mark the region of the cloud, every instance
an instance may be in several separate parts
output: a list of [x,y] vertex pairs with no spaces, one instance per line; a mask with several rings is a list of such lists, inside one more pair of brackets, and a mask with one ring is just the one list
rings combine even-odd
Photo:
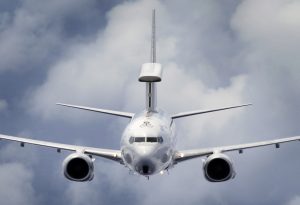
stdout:
[[[187,13],[178,8],[184,6],[180,3],[171,6],[169,2],[155,2],[158,16],[158,60],[164,64],[164,80],[159,86],[159,105],[172,113],[189,110],[209,108],[253,102],[255,107],[243,111],[239,110],[186,119],[177,122],[179,129],[179,148],[192,148],[250,142],[289,134],[293,130],[297,130],[297,126],[293,124],[293,108],[287,108],[287,98],[296,103],[300,100],[286,91],[287,88],[295,95],[298,84],[296,80],[291,80],[299,73],[289,67],[280,67],[274,63],[279,62],[283,65],[287,60],[288,53],[293,53],[293,47],[289,48],[289,35],[281,40],[285,54],[279,57],[274,49],[274,43],[267,34],[282,32],[277,26],[277,20],[272,21],[274,30],[264,29],[263,24],[257,29],[254,25],[257,20],[252,20],[260,4],[247,1],[237,4],[226,5],[224,11],[221,3],[187,4],[191,10]],[[144,86],[136,81],[140,65],[148,60],[149,43],[150,18],[149,1],[124,2],[107,13],[107,26],[99,31],[94,41],[87,43],[79,43],[69,49],[66,56],[51,67],[46,81],[32,93],[31,112],[46,119],[66,119],[80,122],[93,119],[91,116],[77,117],[67,113],[56,112],[50,104],[61,100],[78,104],[132,111],[143,109],[144,99]],[[242,184],[249,184],[252,190],[247,194],[242,194],[242,197],[258,203],[267,203],[283,202],[287,192],[279,193],[275,185],[272,189],[262,183],[267,176],[260,171],[269,169],[268,165],[276,167],[277,158],[271,155],[270,148],[265,151],[247,152],[245,159],[232,154],[239,175],[234,181],[216,185],[205,182],[201,168],[201,162],[196,160],[187,164],[178,165],[167,177],[155,176],[147,184],[144,179],[125,175],[122,170],[107,175],[103,172],[97,174],[108,179],[103,184],[96,182],[96,187],[117,185],[121,187],[115,193],[123,193],[123,186],[115,182],[115,177],[130,178],[124,183],[129,193],[136,192],[139,196],[133,202],[147,204],[153,201],[152,195],[156,196],[156,203],[166,203],[171,197],[173,203],[181,204],[183,200],[182,195],[189,199],[189,203],[199,203],[216,204],[223,202],[235,204],[243,199],[234,195],[236,191],[243,189]],[[79,204],[89,196],[94,200],[112,201],[112,197],[103,195],[96,197],[94,191],[88,190],[86,196],[75,197],[74,204]],[[76,185],[69,188],[68,195],[72,196],[86,188],[86,185]],[[278,197],[264,198],[264,192],[255,191],[255,187],[264,187],[272,197],[276,192]],[[278,2],[276,1],[271,7],[270,13],[261,13],[260,19],[266,15],[271,15]],[[180,187],[193,187],[192,191],[186,192]],[[284,86],[280,81],[286,70],[288,74],[284,78]],[[278,183],[286,184],[283,179],[278,179]],[[283,158],[282,153],[278,153],[276,157]],[[204,14],[198,15],[200,7]],[[274,178],[268,177],[269,184]],[[285,120],[292,123],[286,125]],[[232,186],[231,191],[226,188]],[[133,185],[130,180],[136,181]],[[293,65],[289,62],[286,66]],[[150,189],[152,194],[148,195]],[[250,181],[254,176],[255,180]],[[103,132],[108,132],[105,128]]]
[[[238,6],[236,11],[232,17],[231,24],[232,27],[241,41],[244,48],[241,51],[241,64],[248,70],[249,76],[249,89],[247,94],[250,99],[257,102],[258,106],[263,105],[266,107],[272,106],[275,112],[269,111],[272,119],[284,119],[285,122],[294,120],[295,116],[300,114],[293,109],[287,108],[287,102],[291,105],[296,105],[300,103],[297,91],[299,87],[300,72],[297,71],[300,63],[296,55],[296,51],[299,46],[299,27],[300,21],[295,11],[299,6],[298,1],[277,1],[266,1],[259,3],[256,1],[245,1]],[[286,126],[288,123],[280,122],[279,124]],[[255,82],[250,86],[250,81]],[[288,127],[290,130],[294,128]]]
[[148,40],[146,33],[148,29],[150,15],[146,15],[141,12],[141,17],[137,19],[135,15],[129,15],[131,10],[135,9],[139,10],[144,9],[149,4],[146,1],[138,3],[126,3],[122,6],[118,6],[108,13],[108,23],[104,31],[100,30],[96,38],[93,42],[74,45],[68,52],[67,57],[56,63],[50,70],[45,83],[34,91],[31,98],[31,102],[32,111],[48,118],[60,116],[60,112],[55,112],[53,103],[60,101],[86,104],[90,105],[99,103],[106,108],[121,107],[123,103],[117,99],[123,99],[124,93],[124,87],[133,77],[138,75],[138,70],[137,65],[142,63],[141,59],[149,53],[141,52],[147,50],[143,44]]
[[6,101],[4,100],[0,100],[0,112],[6,110],[8,106]]
[[[106,108],[133,111],[144,109],[144,85],[137,82],[140,65],[149,59],[149,45],[150,33],[150,25],[151,13],[148,7],[153,7],[148,0],[119,4],[107,14],[107,25],[104,30],[99,30],[94,41],[87,43],[79,43],[69,49],[65,57],[52,66],[44,83],[32,92],[30,104],[31,110],[34,114],[43,118],[53,120],[64,119],[82,122],[93,119],[92,115],[84,116],[79,113],[77,117],[69,113],[73,111],[55,111],[53,103],[59,101],[88,105],[100,106]],[[186,42],[187,29],[191,29],[192,24],[182,28],[172,19],[174,10],[169,10],[164,4],[155,2],[158,16],[158,51],[159,61],[164,63],[164,80],[159,86],[159,105],[163,108],[167,108],[169,112],[175,112],[216,107],[242,103],[244,99],[243,94],[247,80],[247,75],[233,72],[225,85],[212,87],[208,79],[202,76],[199,78],[199,73],[193,69],[186,73],[186,68],[193,68],[194,61],[187,63],[190,58],[190,54],[195,56],[202,43],[193,46],[181,58],[182,52],[186,50],[193,41],[198,42],[199,35],[191,35]],[[130,199],[135,203],[149,204],[152,194],[157,196],[157,203],[164,203],[176,192],[178,197],[172,196],[174,204],[181,203],[180,197],[181,189],[173,188],[167,191],[166,187],[176,187],[177,183],[186,184],[193,183],[197,189],[202,189],[202,185],[195,185],[193,176],[197,175],[200,179],[196,181],[201,184],[204,180],[201,171],[201,163],[195,163],[186,174],[182,175],[183,168],[175,167],[182,172],[170,170],[172,176],[162,180],[161,176],[153,177],[149,183],[143,177],[127,176],[127,172],[123,168],[116,172],[109,168],[98,167],[97,176],[106,180],[100,184],[96,179],[87,185],[71,185],[66,193],[68,197],[73,199],[72,204],[80,204],[87,200],[91,202],[96,201],[112,201],[113,197],[109,194],[105,195],[97,195],[93,189],[102,190],[98,187],[114,186],[113,192],[119,195],[135,193],[137,197]],[[208,141],[215,140],[219,137],[217,133],[224,131],[224,127],[233,119],[238,118],[240,112],[225,112],[217,117],[209,116],[199,120],[186,120],[183,125],[179,124],[182,129],[179,134],[185,137],[179,146],[188,148],[191,144],[200,145],[206,134],[214,133]],[[196,65],[196,69],[212,70],[210,77],[218,81],[221,74],[215,64],[207,60]],[[185,193],[190,202],[205,200],[206,196],[211,195],[208,191],[202,193],[200,200],[198,192]],[[185,22],[197,21],[200,17],[191,15]],[[202,47],[200,54],[201,58],[205,60],[205,52]],[[214,38],[209,39],[202,37],[203,44],[207,44],[206,39],[213,42]],[[207,5],[212,11],[220,9],[217,5],[211,7]],[[135,18],[137,14],[132,11],[138,11],[139,18]],[[155,190],[148,197],[149,190]],[[207,79],[205,83],[198,79]],[[77,194],[82,191],[86,193],[82,195]],[[181,176],[179,181],[174,178]],[[200,28],[198,33],[204,32]],[[100,173],[98,169],[105,170]],[[105,128],[103,132],[109,132]],[[226,138],[221,139],[225,142]],[[133,179],[136,183],[132,184]]]
[[267,0],[258,4],[258,1],[245,1],[238,6],[237,10],[232,19],[232,24],[235,29],[237,29],[242,40],[252,43],[259,47],[268,47],[274,50],[270,53],[280,52],[285,55],[290,54],[297,47],[299,40],[297,33],[299,33],[300,16],[298,12],[300,5],[299,1],[283,1],[279,0],[271,1]]
[[[0,41],[1,45],[0,52],[2,59],[0,63],[0,72],[9,70],[20,71],[35,69],[43,69],[47,70],[48,66],[60,56],[64,50],[70,46],[75,41],[87,40],[92,37],[94,32],[102,22],[95,25],[94,21],[102,11],[98,4],[106,1],[94,1],[84,2],[80,0],[72,1],[67,0],[61,1],[56,0],[48,2],[33,0],[27,0],[15,4],[13,9],[8,6],[3,6],[8,8],[0,13]],[[88,20],[89,24],[85,24]],[[84,38],[80,37],[84,34]]]
[[[244,42],[246,46],[243,54],[246,55],[243,60],[247,60],[249,65],[253,64],[251,70],[260,69],[262,66],[269,71],[284,70],[287,75],[295,76],[296,79],[299,79],[299,72],[297,72],[300,63],[297,54],[297,50],[299,46],[300,38],[298,34],[300,33],[300,16],[298,11],[300,7],[300,3],[297,1],[286,1],[276,0],[274,1],[265,1],[261,2],[255,1],[245,1],[239,5],[231,21],[232,28],[237,31],[236,33],[242,42]],[[267,65],[271,65],[269,69]]]
[[298,196],[296,196],[288,202],[287,205],[296,205],[300,203],[300,197]]
[[[18,106],[29,108],[29,112],[13,119],[29,129],[34,135],[67,143],[77,142],[102,147],[112,147],[117,145],[126,121],[122,122],[106,116],[96,119],[96,115],[54,107],[56,101],[135,112],[144,109],[144,85],[137,81],[141,64],[149,60],[151,10],[154,6],[157,10],[158,61],[162,63],[164,68],[163,80],[158,86],[158,105],[172,114],[183,111],[212,108],[251,102],[253,107],[188,118],[176,121],[178,128],[178,147],[183,149],[243,143],[295,135],[299,134],[299,84],[300,74],[297,53],[299,37],[298,1],[229,1],[225,3],[216,1],[135,1],[117,2],[97,19],[95,14],[102,5],[80,1],[64,1],[40,2],[29,0],[13,12],[1,13],[0,29],[4,48],[8,48],[7,57],[3,62],[1,70],[17,69],[28,64],[39,67],[45,60],[47,68],[38,83],[24,88],[26,94],[16,99]],[[57,196],[56,201],[77,204],[102,202],[106,204],[116,202],[131,204],[170,203],[177,204],[187,203],[192,204],[272,204],[295,203],[298,199],[299,186],[295,178],[299,178],[298,151],[298,143],[285,144],[275,152],[273,147],[245,151],[243,155],[234,152],[228,154],[233,160],[237,173],[237,178],[229,182],[213,184],[206,181],[203,176],[201,159],[176,165],[168,175],[151,177],[149,181],[141,177],[128,175],[128,171],[118,164],[111,163],[101,159],[96,161],[94,181],[83,184],[72,183],[62,179],[57,161],[64,158],[64,154],[59,158],[41,153],[37,162],[26,164],[13,148],[4,147],[1,156],[4,163],[10,162],[14,158],[23,165],[35,167],[31,178],[21,177],[26,185],[26,178],[35,190]],[[74,22],[81,22],[92,26],[81,32]],[[42,201],[51,202],[46,195],[42,193]],[[23,55],[26,50],[33,60]],[[41,29],[41,35],[32,35]],[[14,132],[19,132],[18,128],[13,127]],[[98,20],[105,23],[97,25]],[[23,80],[31,82],[29,77]],[[16,105],[9,105],[11,110]],[[7,155],[10,159],[5,161]],[[42,167],[37,166],[41,162]]]
[[[178,52],[181,49],[176,42],[181,42],[181,46],[185,46],[182,35],[175,35],[181,32],[182,28],[177,29],[170,17],[172,16],[161,3],[155,2],[150,4],[149,1],[140,1],[138,2],[124,3],[116,7],[108,13],[108,23],[105,29],[99,31],[96,39],[90,43],[79,44],[71,48],[68,52],[67,57],[58,62],[51,68],[47,78],[43,85],[37,88],[32,94],[30,105],[32,107],[31,111],[42,116],[47,119],[63,117],[74,118],[74,115],[69,115],[70,111],[66,111],[62,116],[61,109],[56,109],[53,103],[60,101],[99,106],[99,102],[104,107],[137,110],[144,103],[140,96],[131,94],[138,92],[143,96],[143,85],[139,85],[135,83],[139,73],[139,65],[148,60],[149,43],[146,44],[142,42],[149,42],[150,36],[150,13],[148,8],[156,6],[159,15],[166,26],[159,26],[158,31],[162,33],[159,38],[158,45],[160,45],[158,49],[159,57],[162,62],[166,62],[165,66],[166,82],[172,82],[165,86],[163,85],[161,93],[173,93],[170,91],[181,89],[182,99],[190,98],[203,99],[207,96],[211,96],[217,93],[227,96],[231,92],[225,88],[221,88],[211,89],[195,79],[192,79],[188,73],[182,72],[183,67],[182,62],[168,63],[171,59],[175,59],[182,54]],[[177,106],[181,103],[170,105],[171,101],[162,94],[160,102],[165,106],[168,105],[173,112],[172,106]],[[195,100],[199,104],[190,106],[198,109],[204,106],[204,104],[221,105],[218,101],[201,103]],[[227,97],[222,104],[240,103]],[[136,19],[136,14],[133,15],[133,10],[139,10],[140,17]],[[181,86],[176,82],[182,82],[185,86]],[[171,80],[167,76],[174,76]],[[171,35],[172,31],[178,32]],[[192,80],[194,82],[186,82]],[[125,107],[121,105],[125,103]],[[120,99],[124,100],[122,103]]]
[[8,144],[4,146],[1,146],[0,155],[0,159],[1,163],[0,168],[0,179],[2,183],[0,187],[0,195],[2,203],[10,205],[25,204],[37,204],[38,200],[37,194],[34,187],[33,182],[34,172],[32,167],[37,161],[36,153],[34,153],[34,150],[24,148],[22,151],[22,155],[18,155],[21,148],[16,144]]
[[66,191],[66,196],[68,197],[68,201],[73,205],[82,205],[87,203],[91,204],[94,203],[99,203],[97,202],[101,201],[101,193],[99,193],[95,186],[94,186],[90,183],[72,183]]
[[58,31],[52,28],[49,28],[49,20],[41,13],[37,13],[29,10],[23,7],[23,8],[16,10],[12,12],[3,12],[0,17],[1,21],[0,40],[1,43],[0,54],[2,58],[0,65],[0,71],[12,70],[25,69],[31,69],[27,64],[32,64],[31,67],[46,61],[50,54],[49,50],[44,48],[54,49],[59,45],[60,41],[58,37]]
[[35,191],[32,185],[32,175],[31,171],[26,168],[21,164],[17,163],[9,163],[7,164],[1,164],[0,169],[0,175],[1,183],[6,185],[4,186],[0,186],[0,195],[2,203],[9,205],[28,204],[37,204],[37,199],[35,196]]
[[[37,153],[33,149],[29,148],[22,148],[16,143],[9,143],[11,144],[1,145],[0,154],[0,179],[2,184],[0,187],[0,192],[1,202],[8,205],[29,204],[38,204],[39,200],[38,194],[35,189],[34,184],[34,179],[35,173],[33,168],[38,161]],[[22,154],[18,153],[22,152]]]
[[[26,165],[31,166],[37,163],[38,161],[36,150],[31,147],[23,147],[25,148],[20,147],[18,143],[11,143],[13,144],[8,144],[6,145],[1,147],[0,154],[0,160],[3,162],[16,162],[16,161]],[[22,155],[18,155],[19,152],[22,152]]]

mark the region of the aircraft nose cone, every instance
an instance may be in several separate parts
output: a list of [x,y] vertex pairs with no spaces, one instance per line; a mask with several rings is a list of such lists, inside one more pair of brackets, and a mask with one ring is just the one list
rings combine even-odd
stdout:
[[144,156],[144,157],[148,156],[146,157],[153,155],[154,151],[155,151],[155,147],[153,146],[141,146],[136,150],[139,156]]
[[141,174],[144,175],[148,176],[149,175],[153,174],[155,171],[155,167],[153,163],[150,160],[142,159],[136,164],[136,171]]

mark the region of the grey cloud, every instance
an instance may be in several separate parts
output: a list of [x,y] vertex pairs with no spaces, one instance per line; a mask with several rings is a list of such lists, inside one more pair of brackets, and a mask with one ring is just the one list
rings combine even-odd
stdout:
[[299,204],[300,200],[300,197],[298,196],[295,197],[288,202],[287,205],[295,205]]
[[[160,61],[164,62],[165,70],[164,80],[159,87],[159,104],[173,113],[185,109],[195,109],[247,102],[254,102],[255,106],[246,110],[227,112],[187,119],[178,122],[179,130],[179,144],[180,148],[213,146],[262,140],[266,137],[273,138],[291,133],[290,129],[297,130],[294,124],[285,125],[284,121],[293,122],[287,118],[294,119],[292,113],[288,114],[284,107],[287,103],[284,98],[280,98],[290,86],[279,84],[281,88],[274,89],[280,80],[284,68],[272,68],[273,64],[269,64],[266,60],[266,54],[261,51],[253,50],[253,44],[260,44],[253,40],[250,45],[235,38],[234,35],[243,35],[243,27],[237,30],[231,18],[236,19],[242,7],[233,3],[223,14],[222,5],[215,2],[202,5],[201,9],[210,11],[204,16],[196,16],[199,5],[193,5],[193,12],[188,13],[180,24],[174,20],[176,15],[179,20],[181,16],[174,13],[177,7],[169,8],[167,3],[158,6],[158,12],[163,18],[165,27],[158,22],[158,31],[163,34],[159,37],[158,45],[165,44],[158,51]],[[103,33],[99,33],[97,40],[94,44],[79,46],[76,53],[69,56],[66,62],[59,62],[51,72],[45,84],[34,93],[35,111],[44,116],[46,103],[54,100],[48,99],[50,93],[62,96],[67,99],[87,103],[103,102],[100,104],[122,107],[119,99],[125,99],[125,109],[133,109],[142,108],[143,102],[143,86],[133,82],[128,84],[133,78],[134,71],[138,76],[138,68],[132,66],[140,65],[137,59],[147,59],[148,55],[136,54],[148,46],[139,43],[147,40],[147,32],[149,23],[148,6],[147,1],[119,4],[108,16],[108,23]],[[182,204],[187,198],[190,204],[198,203],[217,204],[223,203],[240,204],[242,200],[244,204],[260,203],[269,204],[288,202],[288,198],[293,196],[286,191],[279,192],[275,185],[271,190],[269,186],[275,178],[285,187],[297,185],[285,183],[286,177],[271,177],[261,173],[261,170],[267,170],[276,165],[277,158],[264,151],[258,150],[247,157],[232,155],[238,171],[238,177],[234,181],[216,185],[208,183],[203,178],[200,160],[177,166],[175,170],[170,170],[170,176],[163,177],[157,176],[152,178],[147,184],[144,179],[111,173],[111,175],[97,174],[109,178],[105,185],[112,186],[114,176],[123,176],[131,179],[124,182],[131,192],[136,192],[139,197],[133,202],[142,204],[157,203],[165,203],[171,199],[173,204]],[[72,79],[79,79],[86,84],[85,89],[75,87],[83,84],[76,84],[71,80],[66,82],[65,78],[56,76],[65,76],[71,73]],[[65,83],[70,83],[70,87],[77,91],[78,96],[66,95],[62,88]],[[131,10],[144,9],[146,14],[139,19],[132,20],[133,16]],[[100,89],[102,84],[109,85],[109,99],[101,97],[106,96],[108,89]],[[240,190],[245,190],[241,197],[234,195]],[[193,22],[203,22],[203,26],[196,27]],[[59,116],[50,111],[50,117],[55,119]],[[113,76],[113,81],[106,81],[106,76]],[[291,82],[289,76],[284,78],[285,83]],[[96,50],[101,50],[100,58],[95,54]],[[284,158],[283,153],[277,153],[276,157]],[[102,196],[101,199],[111,201],[110,197]],[[111,71],[122,73],[115,77]],[[264,198],[265,194],[269,194],[274,198]],[[276,173],[284,173],[286,169],[281,169]],[[119,48],[126,48],[126,55]],[[90,78],[91,74],[99,74],[94,78]],[[298,167],[290,162],[285,162],[289,165]],[[79,66],[78,59],[85,66]],[[248,189],[244,188],[244,184],[249,184]],[[209,76],[205,76],[205,71],[209,71]],[[127,85],[125,90],[119,88],[123,86]],[[173,50],[163,49],[170,46]],[[117,193],[122,193],[122,189],[118,189]],[[90,63],[94,65],[101,62],[94,68]],[[90,70],[82,68],[90,66]],[[41,99],[47,99],[45,104]],[[133,185],[130,180],[136,180]],[[94,87],[100,88],[95,92]],[[261,184],[266,180],[268,184]],[[272,192],[277,193],[275,198]],[[106,60],[104,65],[102,58]],[[91,94],[96,92],[98,96]],[[125,69],[127,73],[124,77]],[[81,198],[77,201],[85,200]],[[119,61],[115,62],[116,57]]]
[[[299,134],[299,76],[297,54],[298,40],[298,3],[294,1],[225,1],[128,1],[116,4],[104,15],[100,17],[108,21],[95,29],[72,34],[74,27],[70,28],[58,19],[65,14],[77,22],[91,17],[75,17],[84,11],[94,10],[90,4],[84,5],[78,0],[72,6],[69,1],[47,3],[47,8],[33,0],[23,5],[22,9],[34,14],[43,11],[46,19],[52,19],[49,30],[61,43],[69,36],[73,37],[66,48],[59,50],[63,54],[54,59],[46,52],[44,57],[50,61],[45,77],[36,84],[24,88],[27,94],[21,102],[26,104],[34,115],[22,114],[21,126],[32,126],[31,133],[40,139],[52,139],[56,141],[70,143],[74,142],[102,147],[117,148],[120,135],[126,122],[111,117],[88,114],[84,115],[80,112],[63,109],[54,109],[53,103],[60,101],[131,111],[138,111],[144,107],[144,86],[137,82],[140,65],[149,59],[150,8],[157,7],[158,58],[165,68],[163,81],[159,86],[159,105],[171,113],[188,110],[251,102],[255,105],[245,109],[188,118],[177,121],[178,131],[178,148],[191,148],[224,145],[249,142]],[[195,160],[181,164],[164,176],[154,176],[148,181],[142,177],[128,175],[128,171],[119,165],[100,159],[96,161],[95,181],[84,184],[74,184],[63,179],[60,168],[60,162],[66,155],[48,155],[39,150],[40,155],[37,163],[33,163],[34,175],[29,180],[44,202],[82,204],[86,201],[93,203],[151,204],[155,203],[192,204],[292,204],[298,202],[299,190],[299,174],[298,143],[283,145],[278,151],[272,147],[246,151],[242,156],[237,153],[230,153],[237,171],[237,177],[233,181],[215,184],[209,183],[203,177],[201,159]],[[44,26],[46,21],[33,16],[32,22],[25,19],[24,30]],[[1,24],[4,28],[12,22],[9,16],[2,18]],[[59,197],[48,200],[47,192]],[[5,148],[3,157],[10,153],[11,149]],[[43,45],[43,37],[35,40]],[[14,34],[12,41],[17,41],[18,35]],[[18,30],[12,26],[10,31],[14,33]],[[23,159],[15,159],[24,165]],[[29,44],[25,44],[20,47],[28,48]],[[97,19],[91,24],[96,25]]]
[[[7,144],[1,146],[0,155],[0,163],[1,161],[0,170],[0,180],[2,184],[0,187],[0,195],[2,203],[9,205],[28,204],[38,204],[39,200],[39,196],[35,189],[34,184],[34,178],[35,174],[32,168],[38,161],[37,153],[32,149],[28,148],[21,149],[18,144],[14,143],[15,144]],[[20,155],[20,151],[22,154]]]
[[33,175],[31,171],[26,168],[21,164],[17,163],[7,163],[5,164],[1,164],[0,169],[1,186],[0,187],[0,195],[2,203],[9,205],[30,204],[38,204],[38,202],[35,191],[32,185],[32,179]]
[[[0,158],[1,162],[18,162],[24,164],[28,166],[32,166],[36,164],[38,161],[37,152],[33,149],[29,147],[23,148],[25,149],[20,148],[20,146],[16,143],[12,143],[14,144],[8,144],[4,146],[1,147],[0,154]],[[22,152],[22,154],[21,155],[17,154],[19,153]]]
[[[0,63],[0,71],[10,70],[39,69],[47,69],[49,65],[54,60],[60,57],[61,52],[71,44],[74,40],[79,41],[83,41],[93,37],[100,25],[105,23],[105,19],[100,17],[105,9],[109,8],[110,3],[106,1],[93,1],[85,2],[80,0],[76,1],[50,1],[50,2],[31,0],[26,0],[16,4],[14,9],[8,9],[8,11],[3,11],[0,16],[0,41],[1,45],[0,52],[2,59]],[[104,5],[102,9],[100,5]],[[99,18],[101,20],[95,21]]]
[[55,30],[51,30],[47,29],[47,24],[49,23],[42,14],[33,13],[25,9],[19,9],[12,13],[5,13],[1,16],[2,22],[2,30],[0,34],[1,48],[0,52],[2,57],[3,57],[0,66],[1,70],[29,69],[37,64],[41,65],[49,55],[51,50],[54,50],[59,43],[59,39]]
[[[56,112],[52,106],[53,102],[60,101],[89,104],[101,103],[104,107],[113,106],[120,107],[122,103],[117,99],[122,99],[124,91],[123,87],[133,76],[138,74],[137,67],[146,54],[143,54],[144,46],[142,42],[148,41],[145,34],[146,26],[145,20],[150,16],[143,13],[143,18],[138,18],[134,15],[127,15],[131,10],[138,9],[146,9],[142,7],[145,2],[140,3],[132,3],[124,4],[124,9],[120,6],[113,9],[108,15],[108,24],[104,31],[98,33],[97,39],[90,43],[73,46],[69,51],[67,57],[63,59],[53,66],[48,75],[46,82],[32,93],[31,102],[32,111],[43,115],[44,117],[49,118],[54,115],[58,117],[60,113]],[[63,117],[68,115],[64,113]],[[126,51],[126,56],[123,55]]]
[[92,204],[101,202],[102,199],[101,198],[102,193],[99,193],[99,190],[97,190],[97,187],[92,185],[91,183],[74,183],[70,185],[66,192],[66,197],[67,195],[68,199],[72,205],[82,205],[87,203]]
[[5,111],[3,110],[7,109],[8,106],[6,101],[4,100],[0,100],[0,112]]

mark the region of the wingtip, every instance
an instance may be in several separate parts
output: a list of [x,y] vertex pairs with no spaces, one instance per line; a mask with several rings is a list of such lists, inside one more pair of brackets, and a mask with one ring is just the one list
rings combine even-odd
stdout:
[[251,103],[247,103],[249,104],[245,104],[242,106],[252,106],[254,104]]
[[67,104],[61,103],[55,103],[55,105],[64,106],[69,106]]

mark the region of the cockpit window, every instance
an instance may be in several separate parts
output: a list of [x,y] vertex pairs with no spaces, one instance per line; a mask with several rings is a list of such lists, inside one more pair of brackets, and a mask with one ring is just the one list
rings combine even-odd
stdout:
[[158,138],[156,137],[147,137],[147,142],[153,142],[151,143],[158,142]]
[[160,135],[160,137],[146,137],[148,138],[142,137],[130,137],[129,139],[129,143],[131,144],[135,142],[139,143],[142,142],[157,143],[163,144],[161,143],[163,143],[163,139]]
[[163,143],[163,138],[161,136],[157,138],[158,143]]
[[135,137],[134,140],[136,142],[145,142],[145,137]]

